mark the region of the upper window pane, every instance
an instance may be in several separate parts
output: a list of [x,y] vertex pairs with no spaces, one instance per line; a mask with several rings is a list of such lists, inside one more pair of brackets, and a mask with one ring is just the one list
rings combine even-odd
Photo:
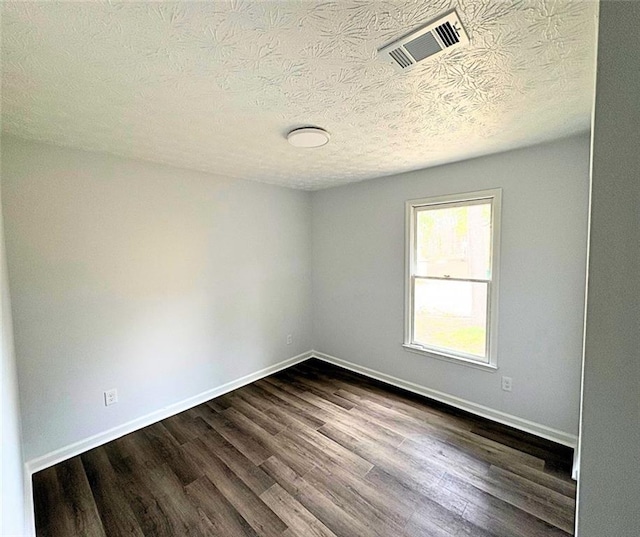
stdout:
[[492,205],[490,200],[480,200],[463,205],[445,204],[419,208],[416,212],[416,275],[434,277],[491,280],[491,215]]

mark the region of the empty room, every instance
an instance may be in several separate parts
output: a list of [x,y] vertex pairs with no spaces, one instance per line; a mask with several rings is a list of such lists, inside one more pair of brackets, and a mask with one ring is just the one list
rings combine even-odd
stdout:
[[397,0],[149,1],[55,1],[1,2],[1,161],[2,405],[1,537],[137,536],[302,537],[638,537],[640,533],[640,133],[640,2],[611,0]]

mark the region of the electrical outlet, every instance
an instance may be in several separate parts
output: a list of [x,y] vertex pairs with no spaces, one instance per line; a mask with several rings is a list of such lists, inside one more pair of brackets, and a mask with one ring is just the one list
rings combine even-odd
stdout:
[[513,379],[510,377],[503,376],[502,379],[502,390],[509,392],[513,391],[512,390]]
[[118,402],[118,397],[117,390],[118,389],[114,388],[104,392],[104,402],[105,406],[109,406],[114,404]]
[[290,333],[286,338],[286,343],[287,345],[291,345],[293,342],[293,337]]

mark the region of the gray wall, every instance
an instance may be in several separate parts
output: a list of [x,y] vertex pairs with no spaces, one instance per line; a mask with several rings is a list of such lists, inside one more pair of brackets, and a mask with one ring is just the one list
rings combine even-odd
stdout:
[[20,536],[27,533],[25,525],[24,484],[24,475],[21,440],[20,414],[15,359],[13,344],[11,309],[7,276],[2,212],[0,210],[0,280],[1,292],[0,296],[1,306],[0,312],[1,338],[0,352],[1,356],[0,402],[1,434],[0,450],[1,454],[0,527],[0,536]]
[[[7,252],[12,297],[26,461],[86,438],[309,350],[311,346],[311,305],[309,193],[245,181],[227,180],[205,174],[18,140],[3,140],[2,170]],[[115,387],[119,390],[120,403],[106,408],[103,403],[103,390]],[[286,345],[286,334],[293,334],[293,345]]]
[[[587,135],[534,147],[425,170],[315,192],[312,196],[314,343],[317,350],[393,376],[571,434],[577,434],[581,360],[588,204],[589,146]],[[411,353],[403,349],[404,281],[404,202],[411,199],[494,188],[503,187],[502,244],[499,290],[498,374]],[[499,384],[502,374],[513,378],[513,393],[503,392]]]
[[593,149],[591,228],[582,414],[581,457],[578,499],[578,537],[638,537],[640,531],[640,128],[640,3],[603,1],[600,10],[598,64]]

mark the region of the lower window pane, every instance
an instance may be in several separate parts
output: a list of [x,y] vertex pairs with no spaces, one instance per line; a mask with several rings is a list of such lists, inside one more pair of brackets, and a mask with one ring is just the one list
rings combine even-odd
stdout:
[[435,347],[455,353],[463,353],[486,361],[486,336],[488,283],[420,279],[416,278],[415,283],[414,314],[414,342],[429,347]]

